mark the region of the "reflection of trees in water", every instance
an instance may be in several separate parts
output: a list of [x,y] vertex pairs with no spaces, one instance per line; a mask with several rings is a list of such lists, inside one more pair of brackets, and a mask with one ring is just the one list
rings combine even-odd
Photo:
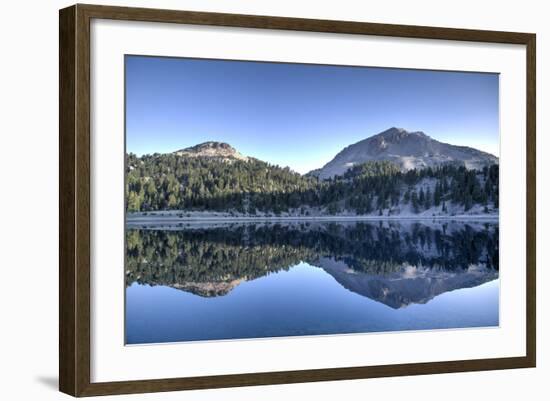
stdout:
[[282,269],[287,269],[303,261],[314,266],[321,257],[328,257],[343,262],[349,267],[357,271],[371,274],[384,274],[397,271],[405,264],[447,270],[465,269],[472,265],[480,265],[498,271],[498,225],[488,224],[475,226],[464,223],[447,223],[432,226],[420,223],[412,223],[406,226],[395,223],[358,222],[351,224],[332,223],[270,224],[236,224],[232,227],[197,228],[179,231],[159,230],[127,230],[126,285],[136,282],[148,284],[170,285],[190,282],[198,283],[215,282],[257,278]]

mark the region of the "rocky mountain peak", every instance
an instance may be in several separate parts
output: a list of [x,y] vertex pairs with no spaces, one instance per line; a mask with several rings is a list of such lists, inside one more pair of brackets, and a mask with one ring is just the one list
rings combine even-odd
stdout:
[[428,138],[430,137],[423,132],[419,131],[410,132],[402,128],[393,127],[386,130],[370,138],[380,137],[390,141],[398,141],[404,138],[412,136],[415,137],[421,137]]
[[178,156],[195,157],[206,157],[228,159],[248,160],[248,158],[237,151],[237,150],[227,143],[214,141],[210,141],[202,143],[173,152]]
[[404,171],[412,169],[417,169],[445,164],[456,164],[463,165],[469,169],[479,169],[485,166],[498,163],[498,158],[492,155],[473,148],[462,146],[457,146],[437,141],[421,131],[410,132],[402,128],[393,127],[348,146],[336,155],[333,159],[320,169],[312,171],[310,174],[317,176],[322,180],[342,174],[355,165],[371,161],[391,161]]

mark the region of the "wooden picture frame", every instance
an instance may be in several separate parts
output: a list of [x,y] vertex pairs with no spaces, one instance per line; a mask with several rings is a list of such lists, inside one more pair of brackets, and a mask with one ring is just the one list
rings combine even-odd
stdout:
[[[59,189],[59,359],[59,391],[75,396],[86,396],[258,385],[352,379],[534,367],[536,363],[536,280],[535,263],[536,229],[536,170],[535,131],[536,111],[535,100],[536,34],[338,21],[148,9],[89,5],[79,4],[60,10],[59,19],[60,36],[59,105],[60,140]],[[202,25],[383,36],[526,45],[527,94],[527,116],[526,120],[527,146],[526,286],[526,356],[514,357],[390,365],[256,373],[111,382],[92,383],[90,379],[90,316],[90,120],[90,21],[95,18],[102,19]]]

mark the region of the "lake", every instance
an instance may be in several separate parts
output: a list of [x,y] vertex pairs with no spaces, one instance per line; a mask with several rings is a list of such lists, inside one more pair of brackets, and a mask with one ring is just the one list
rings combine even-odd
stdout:
[[499,326],[499,299],[498,222],[388,220],[350,221],[293,221],[272,222],[187,222],[172,226],[127,226],[125,344],[134,344],[311,335],[318,335]]

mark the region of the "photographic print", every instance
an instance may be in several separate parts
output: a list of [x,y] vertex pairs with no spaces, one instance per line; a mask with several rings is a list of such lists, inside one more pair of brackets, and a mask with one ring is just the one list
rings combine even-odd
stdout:
[[125,277],[125,344],[178,342],[489,327],[499,326],[499,75],[494,73],[446,71],[125,55],[125,120],[126,140],[125,190],[126,236]]

